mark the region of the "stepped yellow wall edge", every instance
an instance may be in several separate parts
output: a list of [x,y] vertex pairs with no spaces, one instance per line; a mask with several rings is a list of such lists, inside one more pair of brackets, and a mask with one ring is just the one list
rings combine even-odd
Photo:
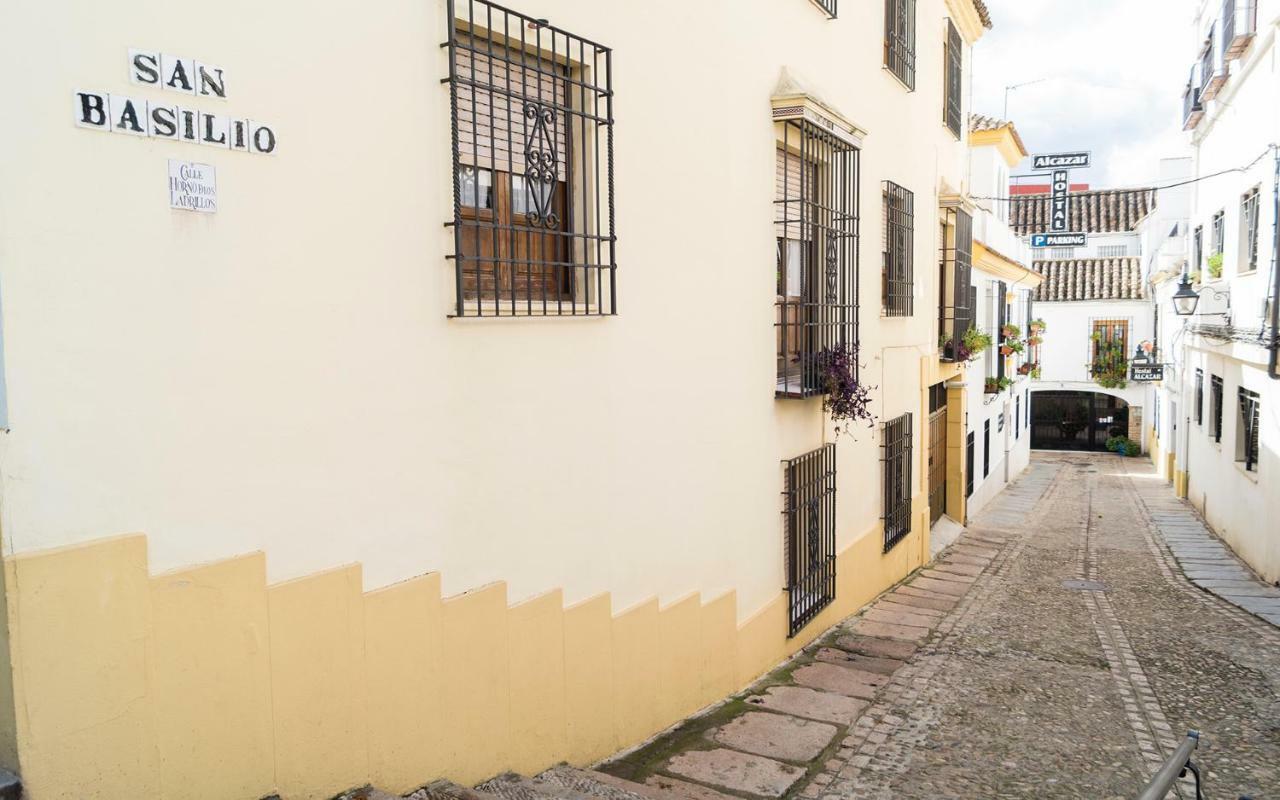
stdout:
[[444,599],[435,573],[364,594],[360,566],[352,565],[273,585],[266,582],[266,559],[261,552],[168,574],[149,575],[146,536],[127,535],[4,559],[13,708],[0,733],[0,755],[20,771],[31,800],[149,796],[169,798],[323,798],[365,783],[404,792],[439,776],[470,785],[505,769],[533,772],[562,761],[585,765],[646,738],[746,685],[920,565],[927,545],[928,503],[922,493],[913,499],[913,532],[888,554],[882,553],[882,527],[867,531],[837,556],[837,598],[799,636],[787,640],[785,592],[738,624],[735,593],[706,598],[694,593],[662,607],[653,599],[614,614],[607,594],[565,607],[559,590],[511,604],[502,582]]

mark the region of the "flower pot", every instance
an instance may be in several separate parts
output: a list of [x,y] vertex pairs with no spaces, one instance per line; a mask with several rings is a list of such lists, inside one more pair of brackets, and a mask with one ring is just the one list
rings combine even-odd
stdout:
[[1014,352],[1012,347],[1006,346],[1001,346],[1000,350],[1001,350],[1002,355],[1007,356],[1012,355],[1013,351]]

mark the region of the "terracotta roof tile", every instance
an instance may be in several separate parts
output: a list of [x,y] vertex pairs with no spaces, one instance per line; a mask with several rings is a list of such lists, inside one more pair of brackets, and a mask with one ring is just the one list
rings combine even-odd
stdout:
[[973,0],[974,5],[984,26],[988,29],[992,29],[993,25],[989,10],[984,0]]
[[[1152,189],[1122,189],[1073,193],[1069,197],[1069,212],[1068,231],[1078,233],[1104,233],[1131,232],[1156,206],[1156,192]],[[1011,198],[1010,224],[1019,235],[1050,232],[1050,196],[1046,194],[1015,196]]]
[[993,117],[976,114],[970,114],[970,132],[995,131],[1000,130],[1008,126],[1017,144],[1024,154],[1029,152],[1025,146],[1015,126],[1012,122]]
[[1033,261],[1032,270],[1045,276],[1045,280],[1035,291],[1034,300],[1041,302],[1084,301],[1097,300],[1140,300],[1145,298],[1145,283],[1142,278],[1141,259],[1136,257]]

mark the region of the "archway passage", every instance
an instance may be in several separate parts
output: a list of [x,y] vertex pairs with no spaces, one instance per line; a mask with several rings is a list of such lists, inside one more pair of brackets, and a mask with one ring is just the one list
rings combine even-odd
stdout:
[[1032,417],[1031,446],[1036,449],[1088,451],[1104,451],[1107,438],[1128,435],[1129,407],[1127,401],[1103,393],[1079,391],[1039,391],[1031,394]]

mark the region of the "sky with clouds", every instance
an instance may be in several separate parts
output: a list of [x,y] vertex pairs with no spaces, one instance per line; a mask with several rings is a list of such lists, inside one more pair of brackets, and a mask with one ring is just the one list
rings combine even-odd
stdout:
[[[1032,81],[1043,81],[1009,92],[1008,113],[1031,153],[1092,150],[1094,168],[1072,172],[1072,182],[1088,182],[1094,188],[1153,184],[1160,158],[1189,154],[1187,135],[1181,132],[1182,90],[1197,48],[1192,26],[1195,0],[986,0],[995,25],[974,48],[973,112],[1000,118],[1004,113],[1005,86]],[[1014,175],[1028,173],[1029,161],[1014,171]]]

